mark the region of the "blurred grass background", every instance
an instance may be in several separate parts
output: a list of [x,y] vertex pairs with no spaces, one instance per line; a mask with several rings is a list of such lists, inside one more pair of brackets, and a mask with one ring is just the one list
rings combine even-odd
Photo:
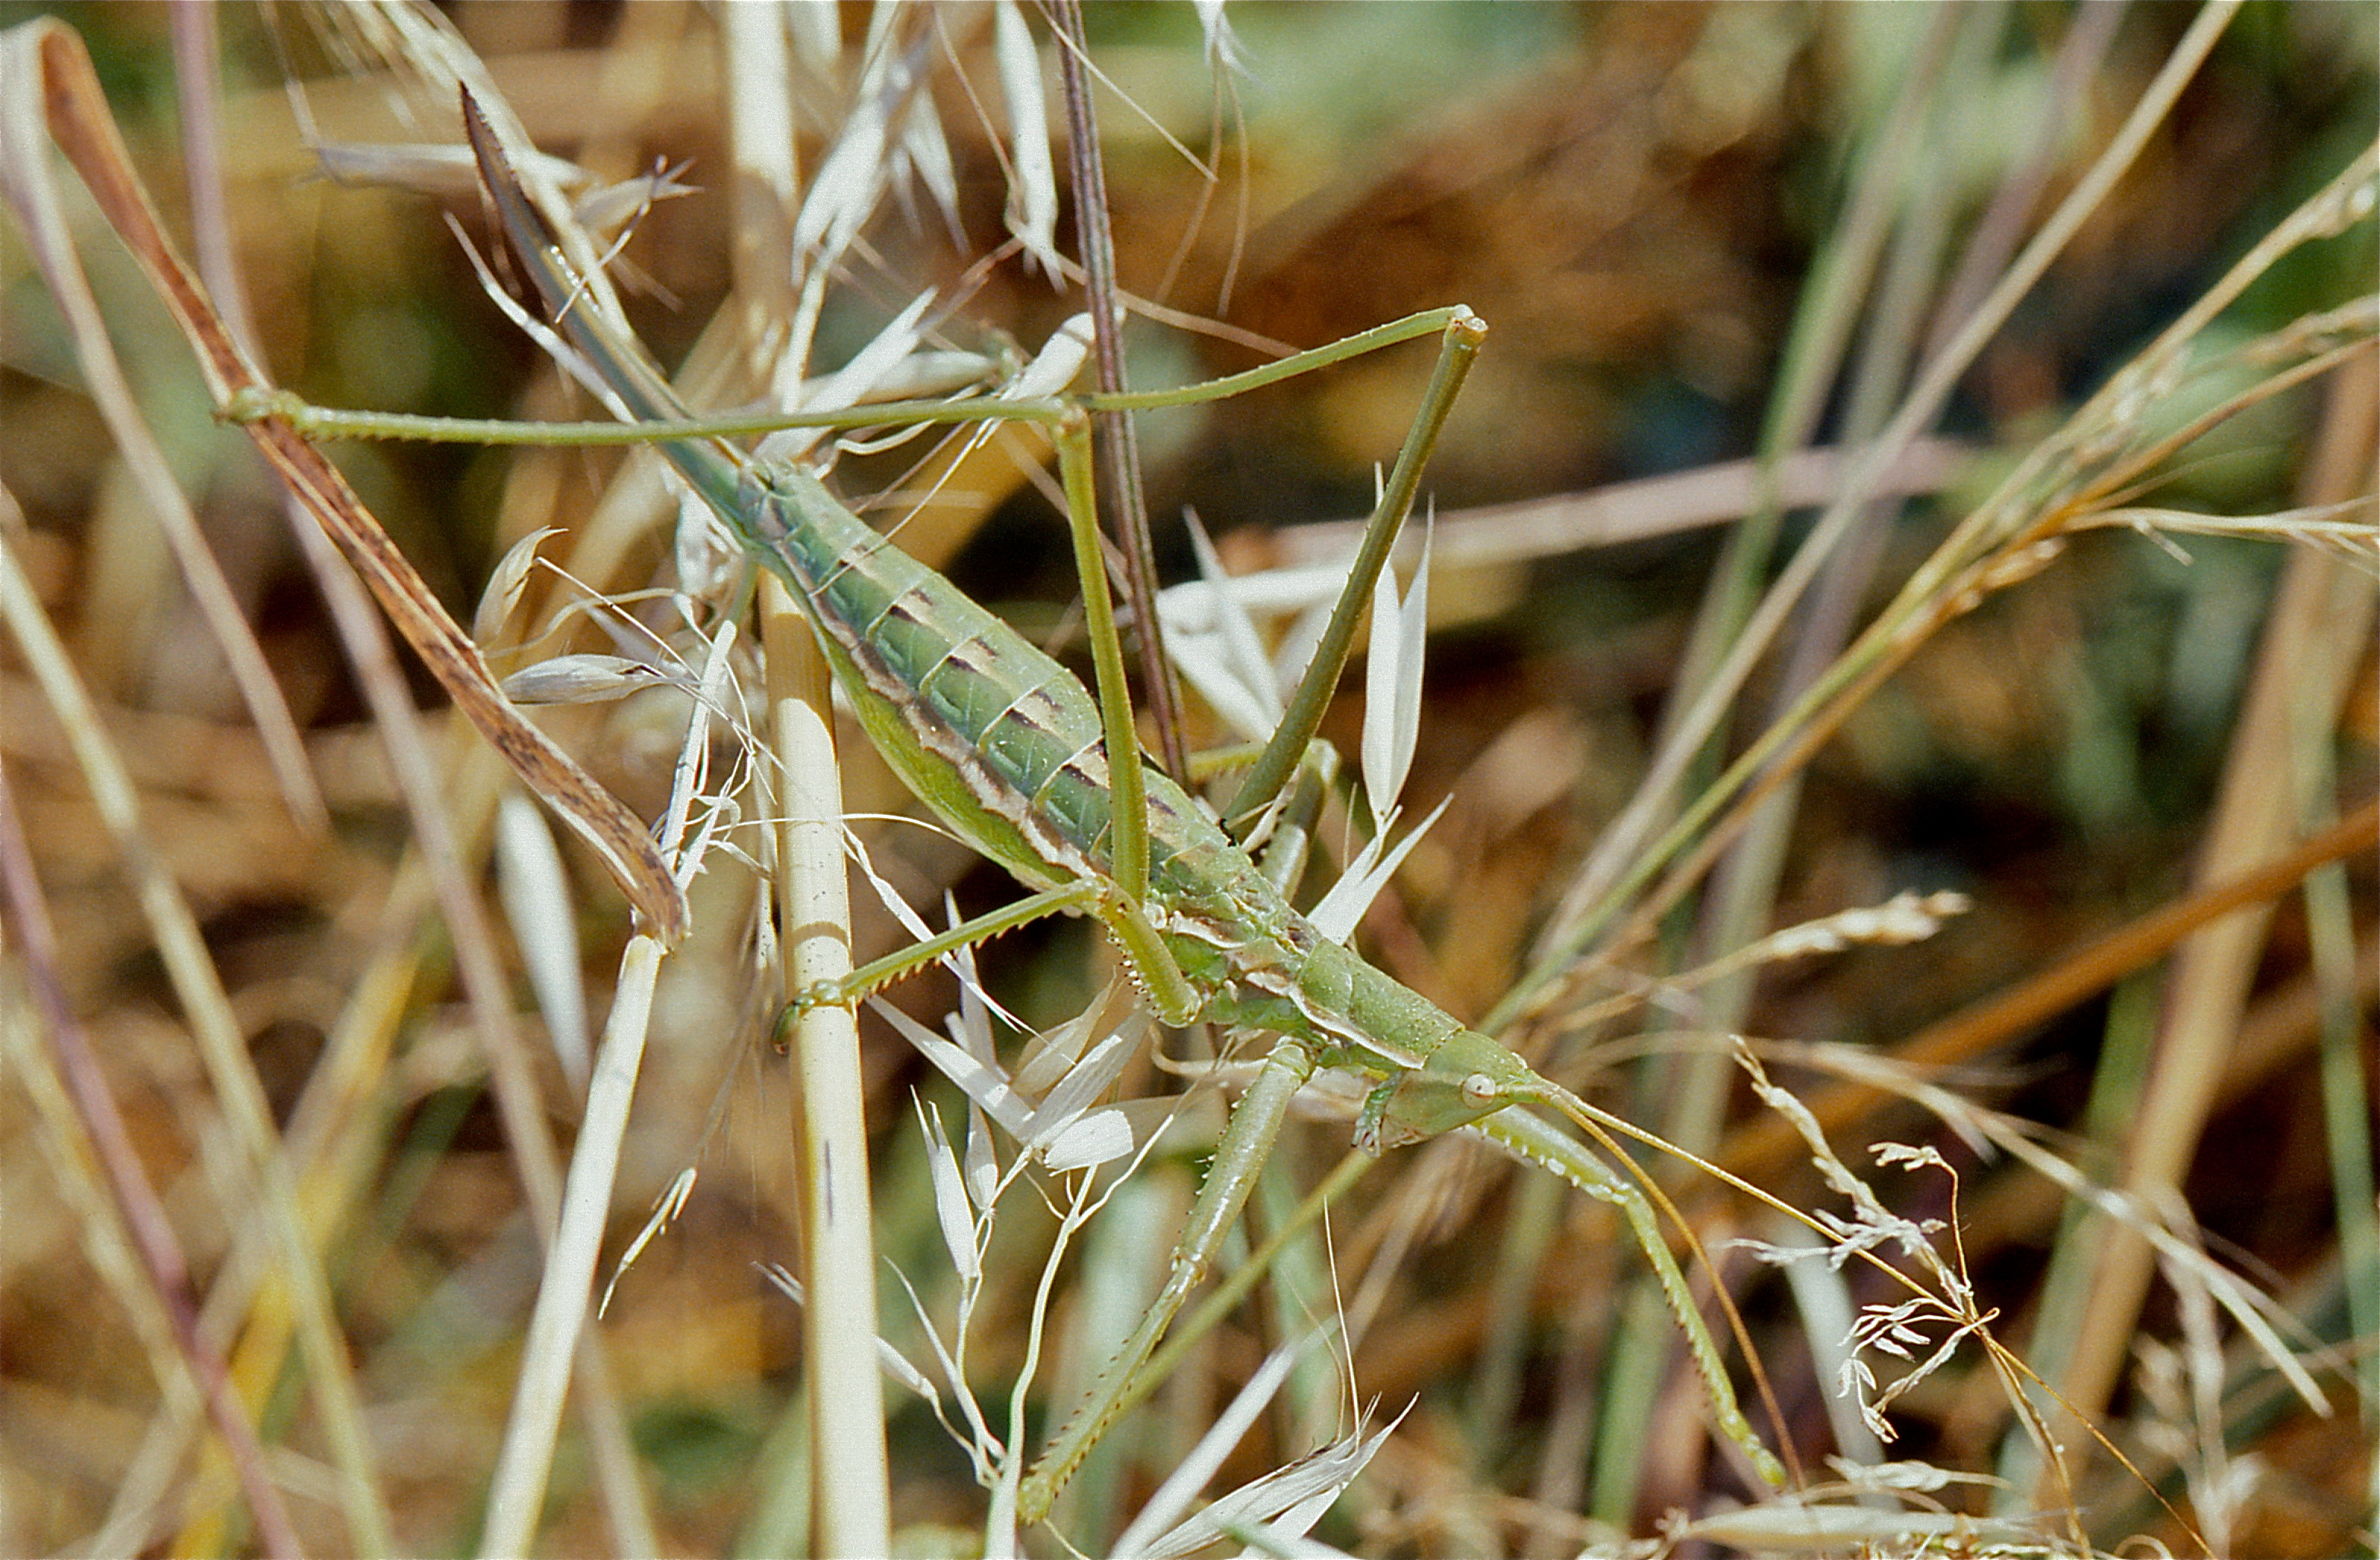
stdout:
[[[1103,2],[1089,8],[1123,284],[1129,291],[1294,346],[1316,345],[1418,308],[1467,303],[1494,332],[1429,470],[1441,510],[1524,501],[1752,453],[1813,252],[1841,201],[1849,148],[1892,92],[1930,6],[1476,4],[1235,5],[1251,70],[1223,140],[1187,6]],[[1949,627],[1829,744],[1810,771],[1772,920],[1780,926],[1904,889],[1960,889],[1975,909],[1917,949],[1873,949],[1772,971],[1751,1006],[1750,1034],[1888,1045],[2177,896],[2191,880],[2282,552],[2247,540],[2185,538],[2187,563],[2135,536],[2082,538],[2053,568]],[[237,435],[219,429],[162,311],[106,241],[87,249],[118,346],[308,736],[336,826],[312,835],[277,803],[218,663],[123,478],[39,281],[12,231],[0,236],[0,475],[26,524],[11,536],[138,768],[150,828],[201,914],[260,1065],[285,1109],[304,1086],[373,935],[405,826],[307,576]],[[1564,877],[1631,791],[1721,541],[1715,526],[1536,560],[1524,570],[1448,583],[1412,799],[1454,794],[1395,904],[1374,917],[1384,965],[1461,1014],[1500,996]],[[1944,431],[1977,453],[1949,490],[1912,506],[1886,545],[1885,578],[1898,581],[1998,471],[2351,155],[2375,124],[2374,7],[2249,5],[2143,159],[1963,381]],[[781,1063],[751,1044],[733,949],[688,958],[667,992],[619,1203],[622,1235],[680,1166],[699,1156],[700,1194],[642,1261],[605,1324],[673,1545],[716,1553],[746,1533],[796,1366],[783,1303],[751,1271],[792,1240],[775,1124],[783,1107]],[[441,216],[446,201],[322,180],[297,135],[282,80],[296,70],[325,135],[337,140],[414,139],[371,85],[285,55],[254,9],[222,10],[232,227],[275,376],[328,405],[481,417],[556,414],[536,352],[482,298]],[[346,1315],[407,1542],[426,1553],[461,1544],[511,1377],[505,1356],[528,1276],[516,1196],[434,952],[404,1019],[376,1195],[345,1250]],[[675,4],[454,6],[541,145],[615,177],[689,158],[698,194],[655,207],[627,254],[652,285],[632,305],[640,330],[674,363],[728,285],[727,200],[712,21]],[[102,1302],[14,1083],[0,1093],[0,1549],[49,1552],[90,1531],[153,1392]],[[0,756],[27,812],[73,980],[194,1252],[219,1254],[223,1222],[207,1193],[206,1113],[168,998],[54,725],[17,666],[0,654]],[[1252,564],[1279,527],[1363,514],[1425,370],[1418,349],[1144,426],[1153,512],[1172,578],[1188,569],[1185,504]],[[2264,1023],[2264,1047],[2226,1081],[2183,1186],[2212,1248],[2298,1306],[2336,1299],[2340,1238],[2317,1081],[2316,1024],[2291,1008],[2313,958],[2301,901],[2280,901],[2243,1030]],[[1407,1332],[1382,1325],[1356,1363],[1365,1392],[1427,1403],[1374,1500],[1367,1543],[1459,1554],[1480,1521],[1432,1511],[1470,1456],[1460,1446],[1468,1352],[1485,1324],[1488,1242],[1456,1235],[1418,1255]],[[545,509],[506,486],[513,457],[467,447],[345,445],[348,474],[451,609],[467,622],[496,556],[550,514],[567,518],[595,490],[595,457],[554,457]],[[2324,1421],[2277,1411],[2237,1426],[2263,1477],[2232,1530],[2233,1554],[2321,1556],[2371,1549],[2371,1405]],[[1965,1082],[2105,1171],[2112,1127],[2094,1072],[2156,1022],[2154,970],[2035,1027]],[[1945,1138],[1961,1167],[1967,1259],[2006,1336],[2023,1336],[2064,1211],[2043,1184]],[[90,41],[123,127],[169,207],[178,184],[167,13],[162,6],[0,6],[0,24],[40,11]],[[2322,385],[2294,392],[2217,430],[2158,501],[2223,513],[2284,508],[2317,426]],[[2070,6],[2010,6],[1986,91],[1962,105],[1973,165],[1927,164],[1967,211],[2041,110]],[[1044,627],[1072,590],[1062,536],[1043,504],[993,516],[953,575],[978,595]],[[982,139],[955,143],[965,244],[955,254],[936,213],[874,235],[884,276],[949,285],[1000,231],[1005,183]],[[1899,1457],[1987,1470],[2005,1424],[1974,1373],[1950,1373],[1900,1406]],[[2291,258],[2216,328],[2236,340],[2369,288],[2370,226]],[[1570,1297],[1549,1282],[1530,1302],[1536,1338],[1507,1442],[1473,1472],[1485,1486],[1524,1489],[1568,1351]],[[2078,106],[2069,180],[2193,13],[2131,6]],[[681,707],[631,704],[580,724],[578,749],[633,804],[650,807],[674,751]],[[965,1523],[979,1496],[921,1411],[894,1421],[897,1516]],[[981,279],[953,329],[1031,346],[1079,303],[1011,262]],[[916,1272],[931,1222],[901,1204],[912,1056],[873,1051],[890,1224]],[[1815,1390],[1769,1288],[1745,1299],[1797,1428],[1820,1442]],[[2367,647],[2338,735],[2337,793],[2351,804],[2374,786],[2374,663]],[[1139,383],[1248,366],[1246,347],[1154,329],[1138,332]],[[2373,862],[2350,863],[2363,1078],[2372,1077]],[[611,968],[625,927],[607,884],[577,863],[590,972]],[[1725,1479],[1695,1459],[1653,1460],[1640,1511],[1694,1505]],[[2185,1542],[2116,1482],[2095,1486],[2103,1546],[2133,1531]],[[908,300],[888,284],[830,319],[824,361]],[[601,1547],[597,1518],[565,1478],[552,1553]],[[1223,178],[1201,212],[1202,185],[1150,124],[1211,153]],[[2108,1421],[2126,1446],[2165,1409],[2129,1387]],[[965,865],[920,849],[904,882],[943,882]],[[1858,1140],[1930,1129],[1912,1114],[1865,1121]],[[1002,963],[1072,942],[1062,932],[1000,949]],[[2142,1320],[2167,1337],[2180,1324],[2161,1291]],[[1352,749],[1357,700],[1329,729]],[[961,887],[979,901],[1000,889],[983,871]]]

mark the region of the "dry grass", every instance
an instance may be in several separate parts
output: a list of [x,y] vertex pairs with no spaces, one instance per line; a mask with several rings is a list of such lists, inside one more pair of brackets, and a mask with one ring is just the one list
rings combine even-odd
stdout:
[[[1400,1150],[1342,1191],[1113,1436],[1030,1553],[1152,1539],[1159,1483],[1277,1346],[1315,1339],[1215,1470],[1220,1492],[1332,1445],[1316,1538],[1361,1554],[2372,1552],[2380,1249],[2374,1245],[2374,56],[2369,7],[1254,6],[1231,12],[1250,73],[1204,54],[1192,7],[1093,7],[1089,53],[1135,383],[1183,382],[1463,302],[1489,322],[1427,477],[1439,511],[1435,633],[1406,804],[1448,810],[1364,921],[1360,941],[1384,970],[1498,1033],[1549,1075],[1818,1220],[1819,1235],[1693,1168],[1638,1154],[1686,1213],[1739,1327],[1730,1355],[1801,1505],[1756,1492],[1611,1211],[1462,1140]],[[966,1104],[891,1026],[865,1017],[844,1129],[867,1134],[880,1297],[806,1311],[762,1270],[801,1267],[824,1153],[765,1039],[785,976],[765,875],[790,860],[777,774],[838,783],[879,874],[929,918],[1012,891],[967,852],[879,816],[911,805],[847,722],[832,768],[795,758],[783,602],[757,611],[648,459],[601,451],[251,440],[208,416],[252,371],[328,406],[546,419],[599,416],[482,292],[447,213],[485,250],[468,174],[419,190],[315,178],[306,135],[399,185],[435,182],[389,141],[460,144],[445,80],[465,76],[601,182],[691,158],[693,194],[595,214],[632,319],[698,405],[729,406],[841,365],[907,304],[932,297],[921,347],[1026,358],[1083,305],[1047,18],[990,7],[462,6],[467,53],[405,11],[220,16],[219,95],[193,90],[215,44],[192,8],[60,6],[107,91],[78,104],[57,31],[11,33],[0,230],[0,1552],[455,1552],[534,1531],[539,1553],[783,1553],[867,1546],[884,1510],[908,1553],[1000,1545],[1002,1458],[1029,1453],[1145,1302],[1194,1185],[1218,1093],[1118,1052],[1114,1094],[1148,1143],[1160,1099],[1184,1099],[1176,1132],[1125,1177],[1045,1173],[998,1139],[1015,1179],[977,1231],[954,1227]],[[1159,569],[1194,570],[1184,504],[1236,574],[1314,561],[1313,522],[1363,513],[1427,366],[1414,348],[1138,427]],[[1022,428],[980,450],[844,454],[846,495],[933,493],[903,540],[1039,638],[1072,643],[1075,594],[1043,442]],[[1046,925],[984,951],[990,988],[1030,1022],[1053,1024],[1091,1002],[1103,965],[1078,924]],[[1348,1134],[1330,1102],[1293,1125],[1253,1203],[1252,1240],[1334,1172]],[[872,1379],[868,1323],[940,1388],[884,1383],[889,1483],[856,1386],[805,1417],[805,1352]],[[158,254],[105,184],[103,115],[195,270],[159,310]],[[1013,121],[1015,26],[1038,45],[1049,173]],[[1318,879],[1360,843],[1362,807],[1331,804],[1316,832]],[[909,936],[856,883],[862,959]],[[895,993],[929,1029],[955,1003],[939,972]],[[1087,1184],[1108,1200],[1046,1261],[1061,1210]],[[1357,681],[1325,722],[1353,756],[1364,747]],[[539,672],[585,700],[515,709]],[[894,134],[835,163],[872,108]]]

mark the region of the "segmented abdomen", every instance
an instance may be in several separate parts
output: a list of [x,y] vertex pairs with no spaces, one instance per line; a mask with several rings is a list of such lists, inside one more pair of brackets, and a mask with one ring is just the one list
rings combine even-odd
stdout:
[[[805,471],[778,466],[751,474],[762,502],[743,507],[777,532],[759,538],[806,600],[869,732],[917,792],[978,845],[1030,881],[1047,885],[1111,874],[1111,795],[1098,710],[1080,683],[1062,667],[853,514]],[[1214,823],[1177,786],[1152,772],[1147,784],[1153,897],[1185,909],[1226,901],[1234,918],[1288,908]]]

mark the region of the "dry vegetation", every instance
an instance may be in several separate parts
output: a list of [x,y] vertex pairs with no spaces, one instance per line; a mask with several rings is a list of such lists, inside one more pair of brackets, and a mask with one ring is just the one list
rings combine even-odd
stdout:
[[[1126,1177],[1026,1168],[991,1238],[956,1237],[915,1098],[967,1144],[966,1100],[874,1016],[858,1072],[882,1336],[935,1384],[884,1382],[892,1541],[905,1553],[1109,1551],[1269,1351],[1306,1339],[1281,1392],[1215,1474],[1211,1493],[1330,1445],[1366,1467],[1324,1468],[1313,1539],[1357,1554],[2372,1554],[2380,1420],[2380,1241],[2372,1173],[2374,947],[2373,7],[1250,5],[1235,54],[1188,5],[1092,7],[1089,49],[1135,384],[1182,383],[1423,310],[1467,303],[1492,330],[1428,470],[1438,518],[1428,669],[1408,816],[1451,799],[1373,908],[1360,946],[1400,978],[1637,1124],[1817,1218],[1797,1227],[1706,1169],[1636,1151],[1698,1235],[1694,1270],[1757,1428],[1795,1469],[1774,1496],[1708,1432],[1708,1408],[1643,1263],[1607,1206],[1455,1139],[1395,1151],[1273,1266],[1111,1438],[1049,1528],[1016,1535],[978,1474],[1029,1453],[1146,1300],[1210,1147],[1221,1091],[1142,1048],[1115,1082],[1125,1102],[1188,1094],[1178,1130]],[[769,1045],[781,973],[761,925],[777,804],[755,719],[688,742],[689,683],[750,605],[733,561],[705,552],[645,456],[402,442],[336,444],[401,648],[275,474],[311,470],[287,434],[210,419],[238,380],[187,308],[162,306],[122,204],[92,200],[110,151],[37,15],[81,30],[130,165],[259,368],[320,405],[511,418],[601,417],[482,288],[490,234],[462,163],[431,166],[388,144],[462,145],[443,34],[395,7],[0,6],[0,1553],[463,1553],[526,1490],[540,1554],[795,1553],[865,1546],[874,1415],[804,1410],[803,1315],[766,1270],[802,1267],[794,1063]],[[596,224],[632,319],[704,405],[838,367],[917,297],[925,349],[1029,358],[1084,295],[1010,238],[1046,213],[1075,253],[1052,21],[1038,9],[463,5],[450,17],[537,146],[601,183],[686,162],[683,199],[632,191]],[[1146,416],[1141,454],[1160,570],[1195,574],[1185,505],[1242,574],[1335,557],[1428,371],[1409,347],[1209,406]],[[1022,434],[967,459],[903,533],[1034,637],[1080,649],[1065,533]],[[879,816],[914,809],[847,723],[843,806],[876,872],[929,918],[1014,891],[963,846]],[[566,1371],[569,1348],[531,1326],[557,1218],[601,1237],[597,1288],[634,1251],[548,1434],[515,1383]],[[1104,976],[1085,924],[1052,923],[990,945],[986,984],[1029,1022],[1082,1010]],[[529,794],[622,829],[615,863],[650,854],[639,819],[715,826],[668,949],[632,932],[676,913],[650,872],[608,871]],[[1250,1220],[1261,1237],[1346,1152],[1343,1109],[1284,1134]],[[844,454],[836,486],[889,514],[941,478],[927,441]],[[708,670],[716,701],[757,711],[788,649],[750,619]],[[589,652],[536,743],[487,678]],[[1037,47],[1052,180],[1021,134],[1018,38]],[[1360,806],[1322,814],[1318,885],[1360,843]],[[1111,1196],[1054,1265],[1057,1208],[1086,1183]],[[893,994],[929,1028],[957,1001],[941,972]],[[908,935],[855,889],[862,959]],[[1362,747],[1361,675],[1324,728]],[[1195,695],[1189,743],[1231,737]]]

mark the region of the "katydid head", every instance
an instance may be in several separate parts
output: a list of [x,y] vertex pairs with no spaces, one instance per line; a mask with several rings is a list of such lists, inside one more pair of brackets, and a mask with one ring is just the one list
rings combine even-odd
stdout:
[[1519,1058],[1484,1034],[1470,1031],[1428,1000],[1383,974],[1348,950],[1308,931],[1295,969],[1293,996],[1267,1018],[1250,1017],[1317,1041],[1324,1065],[1357,1070],[1380,1080],[1358,1115],[1355,1146],[1373,1154],[1473,1122],[1511,1104],[1546,1101],[1548,1088]]
[[1461,1127],[1511,1105],[1543,1100],[1546,1086],[1520,1058],[1487,1036],[1459,1029],[1444,1038],[1417,1067],[1393,1073],[1368,1095],[1356,1123],[1355,1146],[1375,1154]]

